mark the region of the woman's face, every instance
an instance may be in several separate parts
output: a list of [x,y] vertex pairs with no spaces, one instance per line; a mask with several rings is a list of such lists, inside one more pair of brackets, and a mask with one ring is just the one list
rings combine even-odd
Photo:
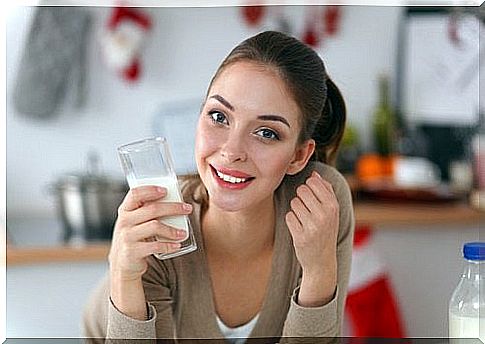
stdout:
[[313,149],[312,142],[302,146],[296,144],[300,130],[299,110],[285,84],[274,71],[250,62],[237,62],[226,67],[213,83],[199,118],[196,137],[195,155],[199,174],[208,191],[211,204],[227,211],[235,211],[257,206],[272,199],[273,194],[286,173],[294,174],[303,168]]

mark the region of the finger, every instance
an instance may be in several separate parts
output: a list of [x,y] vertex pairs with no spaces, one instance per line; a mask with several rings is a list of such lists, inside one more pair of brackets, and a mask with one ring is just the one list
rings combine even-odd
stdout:
[[126,222],[134,226],[152,220],[162,218],[167,216],[186,215],[190,214],[192,211],[192,207],[190,204],[181,202],[167,202],[154,201],[145,204],[141,207],[131,212],[126,220]]
[[298,198],[302,201],[305,206],[310,212],[314,214],[319,212],[320,210],[321,212],[321,202],[316,196],[314,192],[308,185],[304,184],[300,185],[297,189],[297,194]]
[[313,172],[311,176],[307,179],[305,184],[309,186],[312,190],[317,198],[321,203],[325,203],[330,199],[337,199],[334,192],[333,187],[329,182],[325,180],[317,173]]
[[120,209],[126,211],[131,211],[140,208],[144,203],[157,200],[163,198],[167,193],[166,189],[162,187],[158,186],[150,185],[142,186],[130,189],[124,199],[120,206]]
[[151,220],[151,221],[141,224],[132,228],[127,235],[129,236],[129,240],[134,242],[137,241],[142,241],[146,240],[153,241],[152,237],[157,237],[158,240],[164,242],[180,240],[184,239],[187,235],[186,231],[175,228],[162,223],[158,220]]
[[291,210],[292,210],[301,224],[304,229],[306,224],[307,224],[307,220],[310,216],[311,215],[309,211],[298,197],[294,197],[290,203]]
[[135,249],[137,253],[137,258],[144,258],[149,256],[153,254],[164,254],[176,252],[181,248],[180,243],[169,243],[157,241],[152,241],[150,242],[141,242],[136,245]]
[[330,193],[334,195],[335,194],[334,189],[332,184],[321,176],[318,172],[314,171],[313,170],[312,175],[315,179],[318,182],[326,188]]
[[301,224],[295,214],[291,211],[290,211],[286,214],[285,219],[285,220],[289,229],[291,233],[295,233],[302,232],[303,230],[303,228]]

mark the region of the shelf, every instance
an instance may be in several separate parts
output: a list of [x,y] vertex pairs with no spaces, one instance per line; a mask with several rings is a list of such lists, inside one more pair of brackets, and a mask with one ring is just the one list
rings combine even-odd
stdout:
[[[448,227],[452,225],[477,225],[484,220],[485,213],[474,210],[465,204],[457,203],[429,204],[415,204],[364,202],[357,202],[353,205],[357,224],[370,224],[374,230],[403,227],[438,226]],[[107,261],[109,249],[109,243],[96,243],[83,246],[35,247],[30,248],[13,246],[7,247],[7,266],[33,264],[67,262]]]

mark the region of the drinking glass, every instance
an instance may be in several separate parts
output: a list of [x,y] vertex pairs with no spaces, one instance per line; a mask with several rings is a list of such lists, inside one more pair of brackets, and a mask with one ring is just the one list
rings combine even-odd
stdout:
[[[165,137],[156,137],[137,141],[123,145],[117,148],[123,170],[130,188],[146,185],[154,185],[163,187],[167,189],[167,195],[160,201],[165,202],[183,202],[182,196],[175,172],[174,164],[172,159],[169,145]],[[174,228],[185,230],[187,234],[185,239],[172,241],[181,243],[181,247],[175,252],[154,254],[159,259],[166,259],[178,256],[194,251],[197,247],[189,217],[186,215],[177,215],[159,218],[161,222]],[[163,242],[169,242],[171,241],[164,238]]]

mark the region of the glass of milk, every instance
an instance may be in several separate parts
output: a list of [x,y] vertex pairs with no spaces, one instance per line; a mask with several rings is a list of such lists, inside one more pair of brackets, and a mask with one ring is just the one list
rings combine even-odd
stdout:
[[[167,140],[161,137],[155,137],[134,142],[118,147],[118,152],[124,172],[130,188],[146,185],[152,185],[161,186],[167,189],[167,195],[160,200],[163,202],[183,202],[182,197],[175,172],[174,165]],[[182,255],[193,251],[197,248],[191,225],[187,215],[179,215],[175,216],[165,217],[160,218],[161,222],[174,228],[185,230],[187,234],[185,238],[180,241],[181,245],[180,249],[175,252],[155,254],[158,259],[167,259]]]

